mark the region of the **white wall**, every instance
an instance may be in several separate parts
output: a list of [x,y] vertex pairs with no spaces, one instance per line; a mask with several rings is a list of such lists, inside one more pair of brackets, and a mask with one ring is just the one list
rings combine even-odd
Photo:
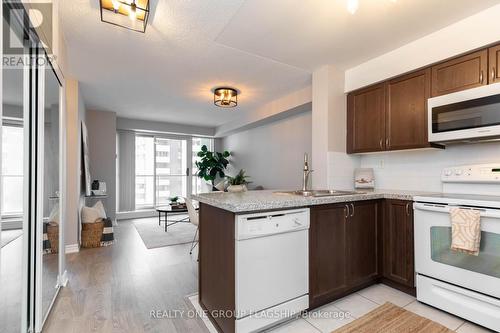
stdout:
[[350,91],[429,65],[485,46],[500,41],[500,4],[485,10],[401,47],[357,66],[346,71],[345,82],[345,92]]
[[500,143],[479,143],[474,144],[450,146],[444,150],[437,149],[400,152],[380,153],[362,156],[361,161],[361,167],[367,167],[374,168],[377,188],[434,191],[442,191],[440,176],[442,168],[467,164],[488,163],[500,162]]
[[66,207],[65,244],[72,245],[75,249],[79,243],[80,217],[80,208],[83,203],[81,192],[81,122],[85,121],[86,115],[85,106],[80,94],[78,81],[71,79],[67,79],[66,82],[66,174],[66,186],[67,190]]
[[160,133],[183,134],[205,136],[213,136],[215,133],[215,128],[211,127],[207,127],[163,122],[142,120],[125,118],[118,117],[116,120],[116,129],[123,130],[134,131],[153,132]]
[[234,174],[241,169],[245,169],[253,182],[251,186],[263,186],[267,189],[301,189],[302,181],[303,155],[306,152],[311,155],[311,121],[311,112],[305,112],[255,128],[227,136],[222,141],[223,148],[232,152],[230,174]]
[[[88,132],[88,140],[89,158],[91,181],[98,180],[106,182],[108,199],[102,200],[108,217],[113,220],[116,218],[116,125],[116,113],[90,110],[86,114],[86,124]],[[92,206],[95,202],[89,202],[86,203]]]
[[353,177],[354,169],[359,166],[359,156],[346,155],[346,124],[347,120],[346,97],[344,91],[344,72],[332,66],[324,66],[313,72],[313,83],[312,134],[313,168],[317,171],[313,176],[313,189],[351,189],[354,185]]

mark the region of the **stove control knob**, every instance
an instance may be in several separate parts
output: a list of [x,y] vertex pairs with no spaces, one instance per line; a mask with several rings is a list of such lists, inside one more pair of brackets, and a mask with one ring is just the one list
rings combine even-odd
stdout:
[[460,169],[456,169],[455,171],[455,175],[458,176],[462,175],[463,171]]
[[448,177],[452,175],[452,170],[448,169],[447,168],[444,172],[444,175]]

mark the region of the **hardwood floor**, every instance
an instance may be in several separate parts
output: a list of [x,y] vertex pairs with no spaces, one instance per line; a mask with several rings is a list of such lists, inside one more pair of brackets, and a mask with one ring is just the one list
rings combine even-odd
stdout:
[[[193,309],[185,297],[197,292],[198,281],[197,252],[189,255],[189,244],[147,250],[133,225],[133,220],[119,222],[115,230],[116,243],[109,247],[94,249],[82,249],[80,253],[68,255],[66,260],[69,277],[68,287],[62,289],[51,314],[45,325],[44,332],[185,332],[206,332],[206,328],[199,318],[187,318],[186,311]],[[171,314],[176,310],[185,312],[184,316],[164,316],[168,310]],[[151,316],[151,311],[159,311],[162,318],[156,319]],[[150,223],[157,223],[157,218],[152,218]]]

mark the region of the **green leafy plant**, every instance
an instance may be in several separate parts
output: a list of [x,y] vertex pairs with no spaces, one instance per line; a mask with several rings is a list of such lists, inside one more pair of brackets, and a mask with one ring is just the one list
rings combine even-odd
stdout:
[[174,203],[178,203],[179,199],[179,198],[178,196],[174,196],[174,197],[169,198],[170,202],[176,204]]
[[197,176],[209,182],[214,186],[217,177],[224,178],[226,169],[229,164],[228,158],[231,156],[231,152],[225,151],[223,153],[217,152],[213,152],[209,151],[206,145],[203,145],[200,152],[196,155],[201,158],[200,161],[196,161],[195,164],[198,169]]
[[246,179],[251,178],[245,174],[245,170],[241,169],[236,176],[232,177],[230,176],[226,176],[227,179],[229,184],[232,185],[245,185],[251,183],[251,182]]

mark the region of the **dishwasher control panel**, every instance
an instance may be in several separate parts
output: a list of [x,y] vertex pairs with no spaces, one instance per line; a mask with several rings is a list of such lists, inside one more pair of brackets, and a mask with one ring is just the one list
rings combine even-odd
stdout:
[[290,232],[307,229],[309,229],[310,219],[310,212],[308,208],[302,208],[304,209],[299,209],[250,214],[238,215],[236,217],[235,239],[239,240],[258,237],[262,237],[275,234]]

